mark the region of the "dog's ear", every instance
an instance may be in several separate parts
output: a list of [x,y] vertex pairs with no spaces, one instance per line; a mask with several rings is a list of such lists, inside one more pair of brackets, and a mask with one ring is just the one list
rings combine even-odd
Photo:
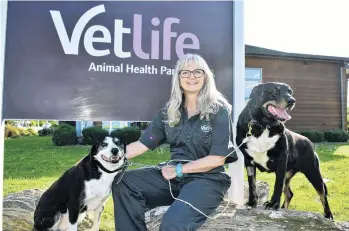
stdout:
[[91,162],[92,160],[94,155],[95,156],[97,154],[98,150],[99,144],[95,143],[96,144],[93,144],[90,150],[89,156],[90,160]]
[[120,141],[122,144],[124,149],[124,153],[126,153],[126,149],[128,142],[127,144],[126,139],[120,139]]
[[99,144],[96,143],[92,145],[90,152],[90,156],[93,156],[97,154],[98,150]]
[[252,89],[249,99],[253,102],[257,102],[260,101],[260,100],[263,96],[263,86],[264,85],[260,84],[256,86]]

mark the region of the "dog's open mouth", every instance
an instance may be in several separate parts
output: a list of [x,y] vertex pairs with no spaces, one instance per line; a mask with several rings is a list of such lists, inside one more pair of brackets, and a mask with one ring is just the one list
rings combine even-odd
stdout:
[[290,110],[289,109],[288,107],[284,108],[278,108],[273,105],[269,104],[267,107],[268,112],[272,114],[274,116],[282,120],[287,121],[285,120],[290,120],[292,117],[286,112]]
[[121,158],[122,157],[117,156],[113,156],[109,157],[109,158],[103,155],[101,155],[102,159],[107,162],[109,162],[114,164],[119,162]]

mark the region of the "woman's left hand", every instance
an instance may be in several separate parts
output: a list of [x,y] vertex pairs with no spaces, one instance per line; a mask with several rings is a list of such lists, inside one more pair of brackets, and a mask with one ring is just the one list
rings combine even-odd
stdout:
[[175,167],[173,166],[164,166],[162,169],[162,174],[165,179],[168,180],[175,178],[177,175],[175,169]]

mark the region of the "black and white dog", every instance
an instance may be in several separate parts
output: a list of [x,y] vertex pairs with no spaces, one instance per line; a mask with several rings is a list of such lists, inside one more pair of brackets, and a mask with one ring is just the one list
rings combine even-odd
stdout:
[[127,162],[124,156],[126,146],[118,139],[107,136],[102,143],[93,145],[88,156],[82,159],[80,163],[66,171],[57,181],[53,183],[51,187],[44,192],[39,201],[34,214],[34,230],[41,231],[62,230],[77,231],[78,223],[84,219],[86,212],[93,212],[93,226],[91,230],[95,231],[99,230],[100,220],[105,204],[111,193],[111,189],[112,183],[117,174],[124,170]]
[[237,134],[236,139],[237,145],[242,144],[240,148],[245,158],[245,166],[247,171],[249,187],[249,198],[247,205],[255,208],[258,200],[256,192],[256,167],[262,172],[275,172],[276,176],[273,194],[270,201],[265,203],[265,209],[279,209],[282,192],[286,195],[282,208],[288,209],[293,193],[290,187],[290,182],[293,176],[298,172],[302,172],[307,178],[320,196],[321,201],[324,209],[324,216],[333,220],[333,216],[330,210],[327,198],[327,188],[322,177],[319,165],[319,159],[317,153],[314,151],[312,142],[308,138],[287,129],[284,124],[288,120],[292,118],[287,112],[293,109],[296,101],[292,95],[293,91],[289,85],[283,83],[270,82],[256,85],[252,90],[249,101],[239,116],[237,124]]

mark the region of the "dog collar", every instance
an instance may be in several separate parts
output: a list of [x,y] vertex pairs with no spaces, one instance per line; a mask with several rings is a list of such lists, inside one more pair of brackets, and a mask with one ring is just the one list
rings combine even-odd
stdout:
[[264,126],[256,121],[257,120],[252,119],[249,123],[249,124],[254,125],[256,125],[262,128],[263,129],[270,128],[270,126],[268,125]]
[[119,168],[115,170],[111,171],[107,169],[98,161],[97,162],[98,167],[99,167],[105,172],[110,173],[114,173],[120,170],[121,168],[122,170],[122,172],[126,170],[126,167],[129,165],[125,163],[127,163],[127,159],[125,159],[124,164]]
[[260,127],[261,132],[262,131],[266,129],[269,129],[271,126],[268,125],[264,126],[256,121],[257,120],[251,119],[253,120],[249,121],[248,125],[248,129],[247,136],[252,136],[252,126],[254,125],[258,125],[256,126]]

